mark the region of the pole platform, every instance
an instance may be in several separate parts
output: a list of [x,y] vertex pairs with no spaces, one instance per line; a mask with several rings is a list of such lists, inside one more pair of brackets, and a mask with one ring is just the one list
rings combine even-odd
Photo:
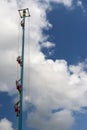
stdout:
[[30,13],[28,8],[23,9],[18,10],[19,12],[20,18],[26,17],[30,17]]

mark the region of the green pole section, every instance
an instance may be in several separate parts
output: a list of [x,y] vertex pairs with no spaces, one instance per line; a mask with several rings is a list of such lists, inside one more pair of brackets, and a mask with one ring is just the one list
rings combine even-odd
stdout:
[[19,130],[22,130],[22,113],[23,103],[22,105],[23,101],[23,85],[24,71],[24,47],[25,33],[25,10],[23,10],[23,19],[21,25],[22,23],[22,61],[21,74],[21,86],[22,90],[20,94],[20,109],[19,122]]

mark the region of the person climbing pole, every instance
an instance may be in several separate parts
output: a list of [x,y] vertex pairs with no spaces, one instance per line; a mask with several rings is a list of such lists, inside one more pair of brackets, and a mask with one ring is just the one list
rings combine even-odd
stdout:
[[19,107],[20,101],[19,101],[15,103],[17,104],[14,105],[14,107],[16,113],[17,118],[18,117],[20,113],[20,105]]
[[21,25],[24,29],[24,21],[22,19],[21,24]]
[[16,80],[16,87],[19,93],[21,92],[22,88],[21,87],[20,80]]
[[22,60],[21,56],[18,56],[17,58],[17,62],[21,65],[19,66],[22,66]]

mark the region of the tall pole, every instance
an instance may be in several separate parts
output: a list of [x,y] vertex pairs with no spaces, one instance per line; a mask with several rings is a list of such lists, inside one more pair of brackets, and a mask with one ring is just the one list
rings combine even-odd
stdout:
[[26,12],[27,11],[23,10],[23,20],[21,21],[22,29],[22,60],[21,73],[21,88],[22,90],[20,94],[20,109],[19,122],[19,130],[22,130],[22,110],[23,106],[22,108],[23,96],[23,85],[24,71],[24,47],[25,33],[25,18]]
[[[22,20],[21,20],[22,34],[22,47],[21,58],[20,55],[18,60],[17,60],[21,67],[20,78],[21,79],[16,82],[17,88],[19,92],[19,100],[16,104],[17,109],[16,107],[15,111],[17,112],[18,120],[18,130],[22,130],[22,118],[23,104],[23,88],[24,74],[24,50],[25,36],[25,17],[30,17],[30,14],[28,8],[19,10],[18,9],[19,13],[19,14]],[[20,84],[18,83],[20,80]],[[19,111],[19,115],[18,113]]]

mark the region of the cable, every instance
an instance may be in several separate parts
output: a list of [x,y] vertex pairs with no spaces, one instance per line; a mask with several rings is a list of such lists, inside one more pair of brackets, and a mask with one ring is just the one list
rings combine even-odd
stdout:
[[[27,18],[26,23],[26,31],[27,29],[26,35],[27,33],[26,38],[26,42],[27,40],[26,44],[27,54],[26,52],[27,57],[26,64],[26,73],[25,71],[26,75],[26,80],[27,78],[26,83],[27,87],[26,85],[27,93],[25,94],[31,95],[29,94],[30,92],[30,37],[29,39],[30,36],[29,31],[30,33],[29,29],[30,27],[29,18]],[[29,103],[28,105],[29,108]],[[29,98],[28,101],[29,102]]]
[[[21,31],[20,23],[19,21],[18,28],[18,45],[17,52],[18,56],[21,56],[21,50],[22,52],[21,43],[20,45],[21,41],[20,38],[21,40],[21,33],[20,29]],[[21,78],[20,77],[20,70],[18,62],[17,64],[17,79]]]
[[26,26],[28,26],[27,37],[27,58],[28,56],[27,61],[27,70],[28,68],[27,75],[27,83],[28,87],[27,87],[29,90],[28,90],[30,93],[30,82],[29,83],[30,75],[30,40],[29,35],[30,37],[29,31],[30,33],[29,28],[30,26],[29,21],[29,17],[27,21],[28,25]]
[[[20,39],[21,39],[21,33],[20,30],[21,30],[21,27],[20,27],[20,22],[19,22],[20,20],[18,19],[18,43],[17,43],[17,56],[20,56],[22,50],[22,48],[20,43],[21,43],[21,40]],[[16,77],[17,79],[16,80],[19,80],[20,79],[20,67],[17,61],[16,61],[17,62],[17,66],[16,67],[17,67],[17,77]],[[17,101],[19,101],[20,100],[20,95],[19,92],[17,91]],[[19,130],[19,117],[17,117],[17,129]],[[16,59],[17,60],[17,59]],[[16,86],[17,87],[17,86]]]

